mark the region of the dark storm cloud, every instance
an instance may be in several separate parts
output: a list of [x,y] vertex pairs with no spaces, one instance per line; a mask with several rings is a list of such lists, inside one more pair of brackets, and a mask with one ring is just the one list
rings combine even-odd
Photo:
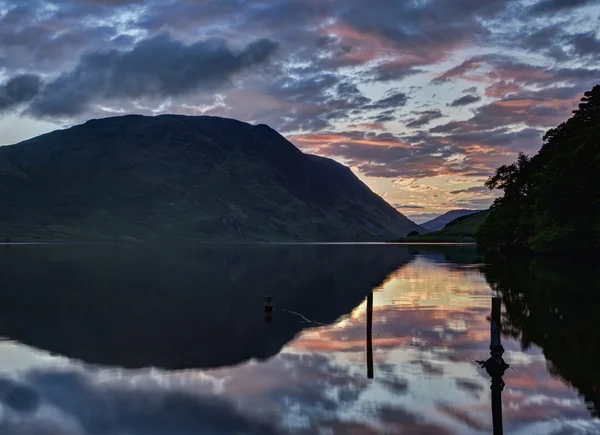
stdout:
[[0,114],[8,110],[15,108],[21,104],[29,102],[36,96],[40,89],[41,81],[39,77],[35,75],[27,74],[10,78],[5,84],[0,85]]
[[474,95],[465,95],[465,96],[458,98],[451,102],[448,106],[453,107],[458,107],[472,104],[480,101],[481,97]]
[[412,112],[417,115],[417,116],[405,124],[408,127],[412,128],[416,128],[421,127],[428,124],[432,121],[436,119],[442,118],[444,116],[438,108],[434,110],[430,110],[419,112]]
[[541,0],[536,3],[530,8],[529,12],[534,15],[544,15],[553,14],[558,12],[571,10],[576,8],[590,5],[599,4],[598,0]]
[[233,52],[223,40],[217,39],[203,41],[188,45],[172,39],[168,34],[162,34],[140,42],[129,51],[122,52],[115,50],[83,55],[74,69],[59,76],[47,84],[32,103],[29,112],[37,116],[74,116],[85,110],[92,101],[99,99],[157,97],[166,97],[177,96],[197,89],[208,88],[213,89],[228,81],[233,74],[246,68],[265,62],[276,48],[276,44],[269,40],[261,40],[250,43],[240,52]]

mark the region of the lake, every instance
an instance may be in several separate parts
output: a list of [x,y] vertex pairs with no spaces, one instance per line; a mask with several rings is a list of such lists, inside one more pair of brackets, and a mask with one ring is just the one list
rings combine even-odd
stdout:
[[[0,245],[0,435],[17,435],[362,434],[600,434],[600,388],[600,269],[597,262],[537,259],[485,258],[471,246],[369,244],[353,245],[100,245]],[[481,363],[490,357],[490,341],[493,331],[500,330],[506,371],[492,379]],[[501,299],[501,326],[490,325],[494,297]]]

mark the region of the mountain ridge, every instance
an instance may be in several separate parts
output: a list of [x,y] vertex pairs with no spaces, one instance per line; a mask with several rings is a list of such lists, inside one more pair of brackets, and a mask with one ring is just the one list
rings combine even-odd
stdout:
[[472,243],[476,242],[475,237],[475,233],[489,215],[491,210],[480,210],[479,212],[458,217],[450,222],[441,230],[429,232],[425,234],[411,235],[405,238],[398,240],[398,242],[407,242],[416,243],[420,242],[431,243]]
[[467,216],[481,211],[483,210],[467,209],[457,209],[455,210],[451,210],[437,217],[426,222],[421,224],[422,227],[429,231],[438,231],[444,229],[447,224],[460,217]]
[[333,160],[304,153],[273,129],[263,124],[251,125],[240,121],[216,117],[175,115],[145,116],[125,116],[90,120],[83,124],[45,134],[14,145],[0,147],[0,241],[45,240],[145,240],[188,238],[213,241],[381,241],[406,234],[419,227],[374,193],[345,166]]

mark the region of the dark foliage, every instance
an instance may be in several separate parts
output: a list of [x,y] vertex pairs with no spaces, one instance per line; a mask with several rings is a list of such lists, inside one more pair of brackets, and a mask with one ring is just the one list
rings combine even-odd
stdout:
[[484,247],[533,251],[540,253],[554,253],[580,251],[598,251],[600,247],[600,194],[598,178],[600,171],[600,84],[582,98],[579,108],[568,121],[548,131],[543,138],[544,143],[539,153],[531,158],[521,153],[516,163],[499,167],[494,175],[486,183],[487,188],[504,190],[504,196],[495,201],[490,215],[476,233],[477,239]]

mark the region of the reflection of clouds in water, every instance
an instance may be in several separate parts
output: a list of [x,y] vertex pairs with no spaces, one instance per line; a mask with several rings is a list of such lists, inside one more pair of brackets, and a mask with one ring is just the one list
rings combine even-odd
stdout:
[[97,378],[83,371],[71,370],[39,370],[29,372],[20,381],[4,379],[0,382],[3,410],[0,422],[0,434],[38,435],[53,434],[59,435],[116,434],[146,435],[223,434],[277,434],[270,424],[244,416],[228,401],[213,395],[204,395],[178,388],[160,388],[155,385],[150,387],[120,382],[99,382]]
[[[371,385],[362,374],[355,371],[353,367],[338,364],[323,355],[282,354],[267,364],[250,364],[232,369],[215,370],[206,376],[195,376],[192,372],[182,373],[114,371],[84,368],[32,370],[12,379],[0,378],[1,411],[0,416],[0,433],[15,435],[105,435],[262,434],[315,434],[320,430],[343,434],[359,428],[366,434],[395,433],[399,427],[408,428],[415,433],[447,434],[446,430],[436,424],[424,422],[419,415],[395,405],[393,412],[361,398]],[[408,393],[407,380],[392,376],[379,382],[395,395]],[[220,382],[226,394],[211,393]]]
[[[93,367],[41,369],[37,366],[17,378],[0,379],[0,435],[126,435],[241,434],[318,434],[363,434],[396,433],[445,435],[490,433],[489,376],[472,361],[488,356],[490,292],[481,275],[470,269],[451,268],[422,259],[395,273],[375,296],[374,322],[375,380],[367,381],[365,354],[365,314],[362,306],[336,325],[305,331],[281,353],[268,361],[206,371],[166,372],[155,370],[138,371],[98,369]],[[514,366],[505,375],[506,387],[503,394],[505,434],[588,434],[600,432],[600,422],[592,421],[577,394],[549,375],[543,356],[536,348],[524,353],[515,341],[505,339],[505,359]]]
[[[375,295],[373,342],[377,364],[375,382],[370,390],[361,397],[376,403],[378,407],[407,410],[421,416],[424,421],[437,422],[462,434],[478,433],[484,428],[489,428],[491,421],[489,396],[490,380],[486,373],[474,364],[473,360],[486,358],[489,352],[489,317],[491,291],[482,274],[470,268],[449,267],[445,264],[435,264],[422,257],[393,274]],[[576,428],[571,433],[585,433],[586,424],[600,432],[600,423],[589,420],[587,410],[575,393],[558,380],[550,376],[541,353],[537,348],[524,353],[516,341],[505,339],[506,360],[516,365],[505,376],[507,387],[504,393],[505,425],[508,433],[523,425],[531,428],[538,427],[540,434],[568,424]],[[291,346],[298,351],[331,353],[338,360],[364,370],[365,328],[366,315],[363,304],[335,328],[324,328],[306,333]],[[396,395],[393,378],[403,379]],[[552,423],[545,423],[545,416],[551,416],[557,420]],[[527,399],[536,396],[535,402]]]

